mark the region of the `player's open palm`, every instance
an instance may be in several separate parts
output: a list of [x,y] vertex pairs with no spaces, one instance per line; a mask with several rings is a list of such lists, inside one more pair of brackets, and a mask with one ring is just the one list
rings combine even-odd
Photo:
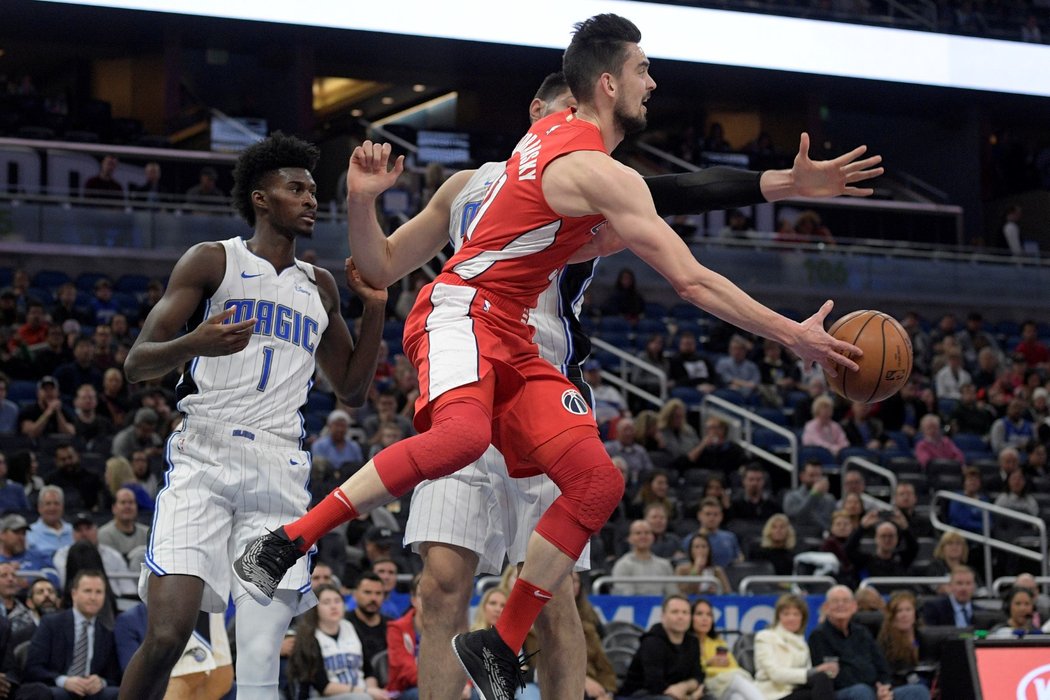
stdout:
[[385,288],[381,289],[375,288],[365,282],[351,256],[345,260],[345,268],[347,284],[350,290],[358,296],[364,304],[374,303],[379,304],[385,304],[387,300],[388,294]]
[[824,321],[833,307],[833,302],[828,299],[817,312],[801,323],[801,331],[790,349],[808,366],[815,361],[832,377],[837,376],[837,367],[842,366],[850,370],[857,370],[858,366],[850,357],[859,358],[863,353],[857,346],[835,338],[824,330]]
[[394,185],[404,170],[404,156],[398,156],[391,169],[389,164],[392,148],[390,144],[379,144],[366,140],[363,144],[355,148],[350,157],[347,175],[347,198],[355,196],[375,197]]
[[236,312],[236,308],[231,308],[203,322],[190,333],[195,355],[215,357],[234,354],[246,348],[252,335],[255,324],[254,318],[234,323],[229,321]]
[[792,172],[796,190],[799,195],[808,197],[861,196],[870,196],[873,192],[872,188],[855,187],[856,183],[880,176],[884,172],[883,168],[878,166],[882,159],[879,155],[861,159],[866,151],[866,146],[861,146],[830,160],[814,161],[809,158],[810,139],[808,133],[803,133],[800,138],[799,151],[794,160]]

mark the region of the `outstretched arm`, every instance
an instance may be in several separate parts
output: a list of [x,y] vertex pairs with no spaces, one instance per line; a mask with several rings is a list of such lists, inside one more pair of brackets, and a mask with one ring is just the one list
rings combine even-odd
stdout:
[[399,156],[390,168],[391,145],[366,142],[354,150],[349,163],[347,178],[348,231],[350,251],[365,282],[377,288],[386,288],[433,258],[447,243],[452,201],[465,185],[474,171],[459,171],[441,185],[423,211],[401,226],[389,237],[384,236],[376,217],[376,201],[379,195],[395,183],[403,170],[403,156]]

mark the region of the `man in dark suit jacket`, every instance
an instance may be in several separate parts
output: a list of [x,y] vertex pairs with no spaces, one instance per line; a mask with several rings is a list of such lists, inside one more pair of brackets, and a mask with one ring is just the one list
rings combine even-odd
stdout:
[[975,589],[975,575],[972,569],[966,566],[957,566],[951,571],[949,586],[949,594],[926,604],[923,608],[923,617],[926,624],[930,626],[955,626],[961,628],[967,628],[973,626],[973,607],[972,600]]
[[[72,583],[71,590],[73,608],[43,617],[31,641],[23,679],[34,687],[22,687],[19,697],[47,698],[55,700],[78,700],[82,697],[91,700],[116,700],[119,690],[120,674],[113,632],[102,625],[97,617],[105,601],[106,587],[102,572],[87,569],[79,571]],[[83,634],[87,636],[78,655],[78,644]],[[29,696],[24,695],[28,691],[35,691]]]

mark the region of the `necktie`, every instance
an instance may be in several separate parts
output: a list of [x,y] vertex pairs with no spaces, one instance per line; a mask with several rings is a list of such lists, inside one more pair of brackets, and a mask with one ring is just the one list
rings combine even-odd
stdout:
[[89,621],[85,620],[81,624],[79,635],[76,640],[74,648],[73,661],[67,675],[78,677],[83,677],[87,675],[88,630]]
[[963,611],[965,621],[968,627],[972,624],[972,612],[971,607],[968,603],[968,605],[964,606]]

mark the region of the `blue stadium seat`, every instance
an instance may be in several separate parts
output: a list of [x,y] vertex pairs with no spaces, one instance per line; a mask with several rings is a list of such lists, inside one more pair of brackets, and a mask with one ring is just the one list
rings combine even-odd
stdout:
[[382,335],[383,339],[388,341],[388,345],[393,339],[399,342],[402,340],[404,331],[404,325],[402,321],[394,319],[385,321]]
[[307,404],[307,411],[312,412],[331,412],[335,407],[335,401],[333,396],[327,393],[320,391],[311,391],[308,397]]
[[598,325],[599,332],[606,334],[615,333],[630,334],[633,330],[630,322],[625,318],[621,316],[616,316],[608,315],[601,318]]
[[771,451],[788,447],[789,443],[786,437],[772,430],[764,428],[756,428],[752,435],[752,443],[756,446]]
[[948,416],[953,413],[959,402],[957,399],[947,398],[940,398],[938,401],[938,412],[943,416]]
[[31,380],[10,380],[8,388],[8,392],[7,399],[17,404],[24,402],[35,401],[37,396],[36,391],[37,391],[36,382]]
[[833,454],[826,448],[820,446],[808,445],[804,445],[799,447],[799,464],[803,464],[812,459],[818,460],[825,465],[837,465],[838,462]]
[[667,335],[667,326],[661,318],[654,318],[644,317],[638,320],[635,331],[642,340],[643,344],[651,335]]
[[788,420],[783,410],[777,408],[767,407],[759,407],[755,412],[760,416],[778,425],[784,426],[788,426]]
[[989,447],[982,437],[974,434],[962,433],[952,434],[952,439],[955,443],[964,453],[970,451],[989,451]]
[[33,287],[38,287],[47,289],[53,292],[63,284],[71,281],[70,275],[62,271],[52,270],[41,270],[32,277],[31,283]]
[[93,294],[95,282],[100,279],[109,277],[105,273],[95,272],[85,272],[78,275],[75,280],[75,284],[78,289],[83,290],[91,294]]
[[701,403],[703,396],[702,392],[693,387],[683,386],[677,386],[670,389],[670,394],[671,398],[676,398],[681,400],[685,403],[687,407],[698,405]]
[[131,294],[145,294],[150,279],[147,275],[131,274],[126,274],[119,277],[114,286],[114,291]]
[[649,319],[661,320],[667,316],[668,312],[664,305],[654,302],[646,302],[644,309],[644,316]]
[[841,450],[838,455],[838,462],[843,463],[850,457],[858,457],[869,460],[874,463],[878,464],[880,456],[878,452],[862,447],[856,446],[851,446]]

